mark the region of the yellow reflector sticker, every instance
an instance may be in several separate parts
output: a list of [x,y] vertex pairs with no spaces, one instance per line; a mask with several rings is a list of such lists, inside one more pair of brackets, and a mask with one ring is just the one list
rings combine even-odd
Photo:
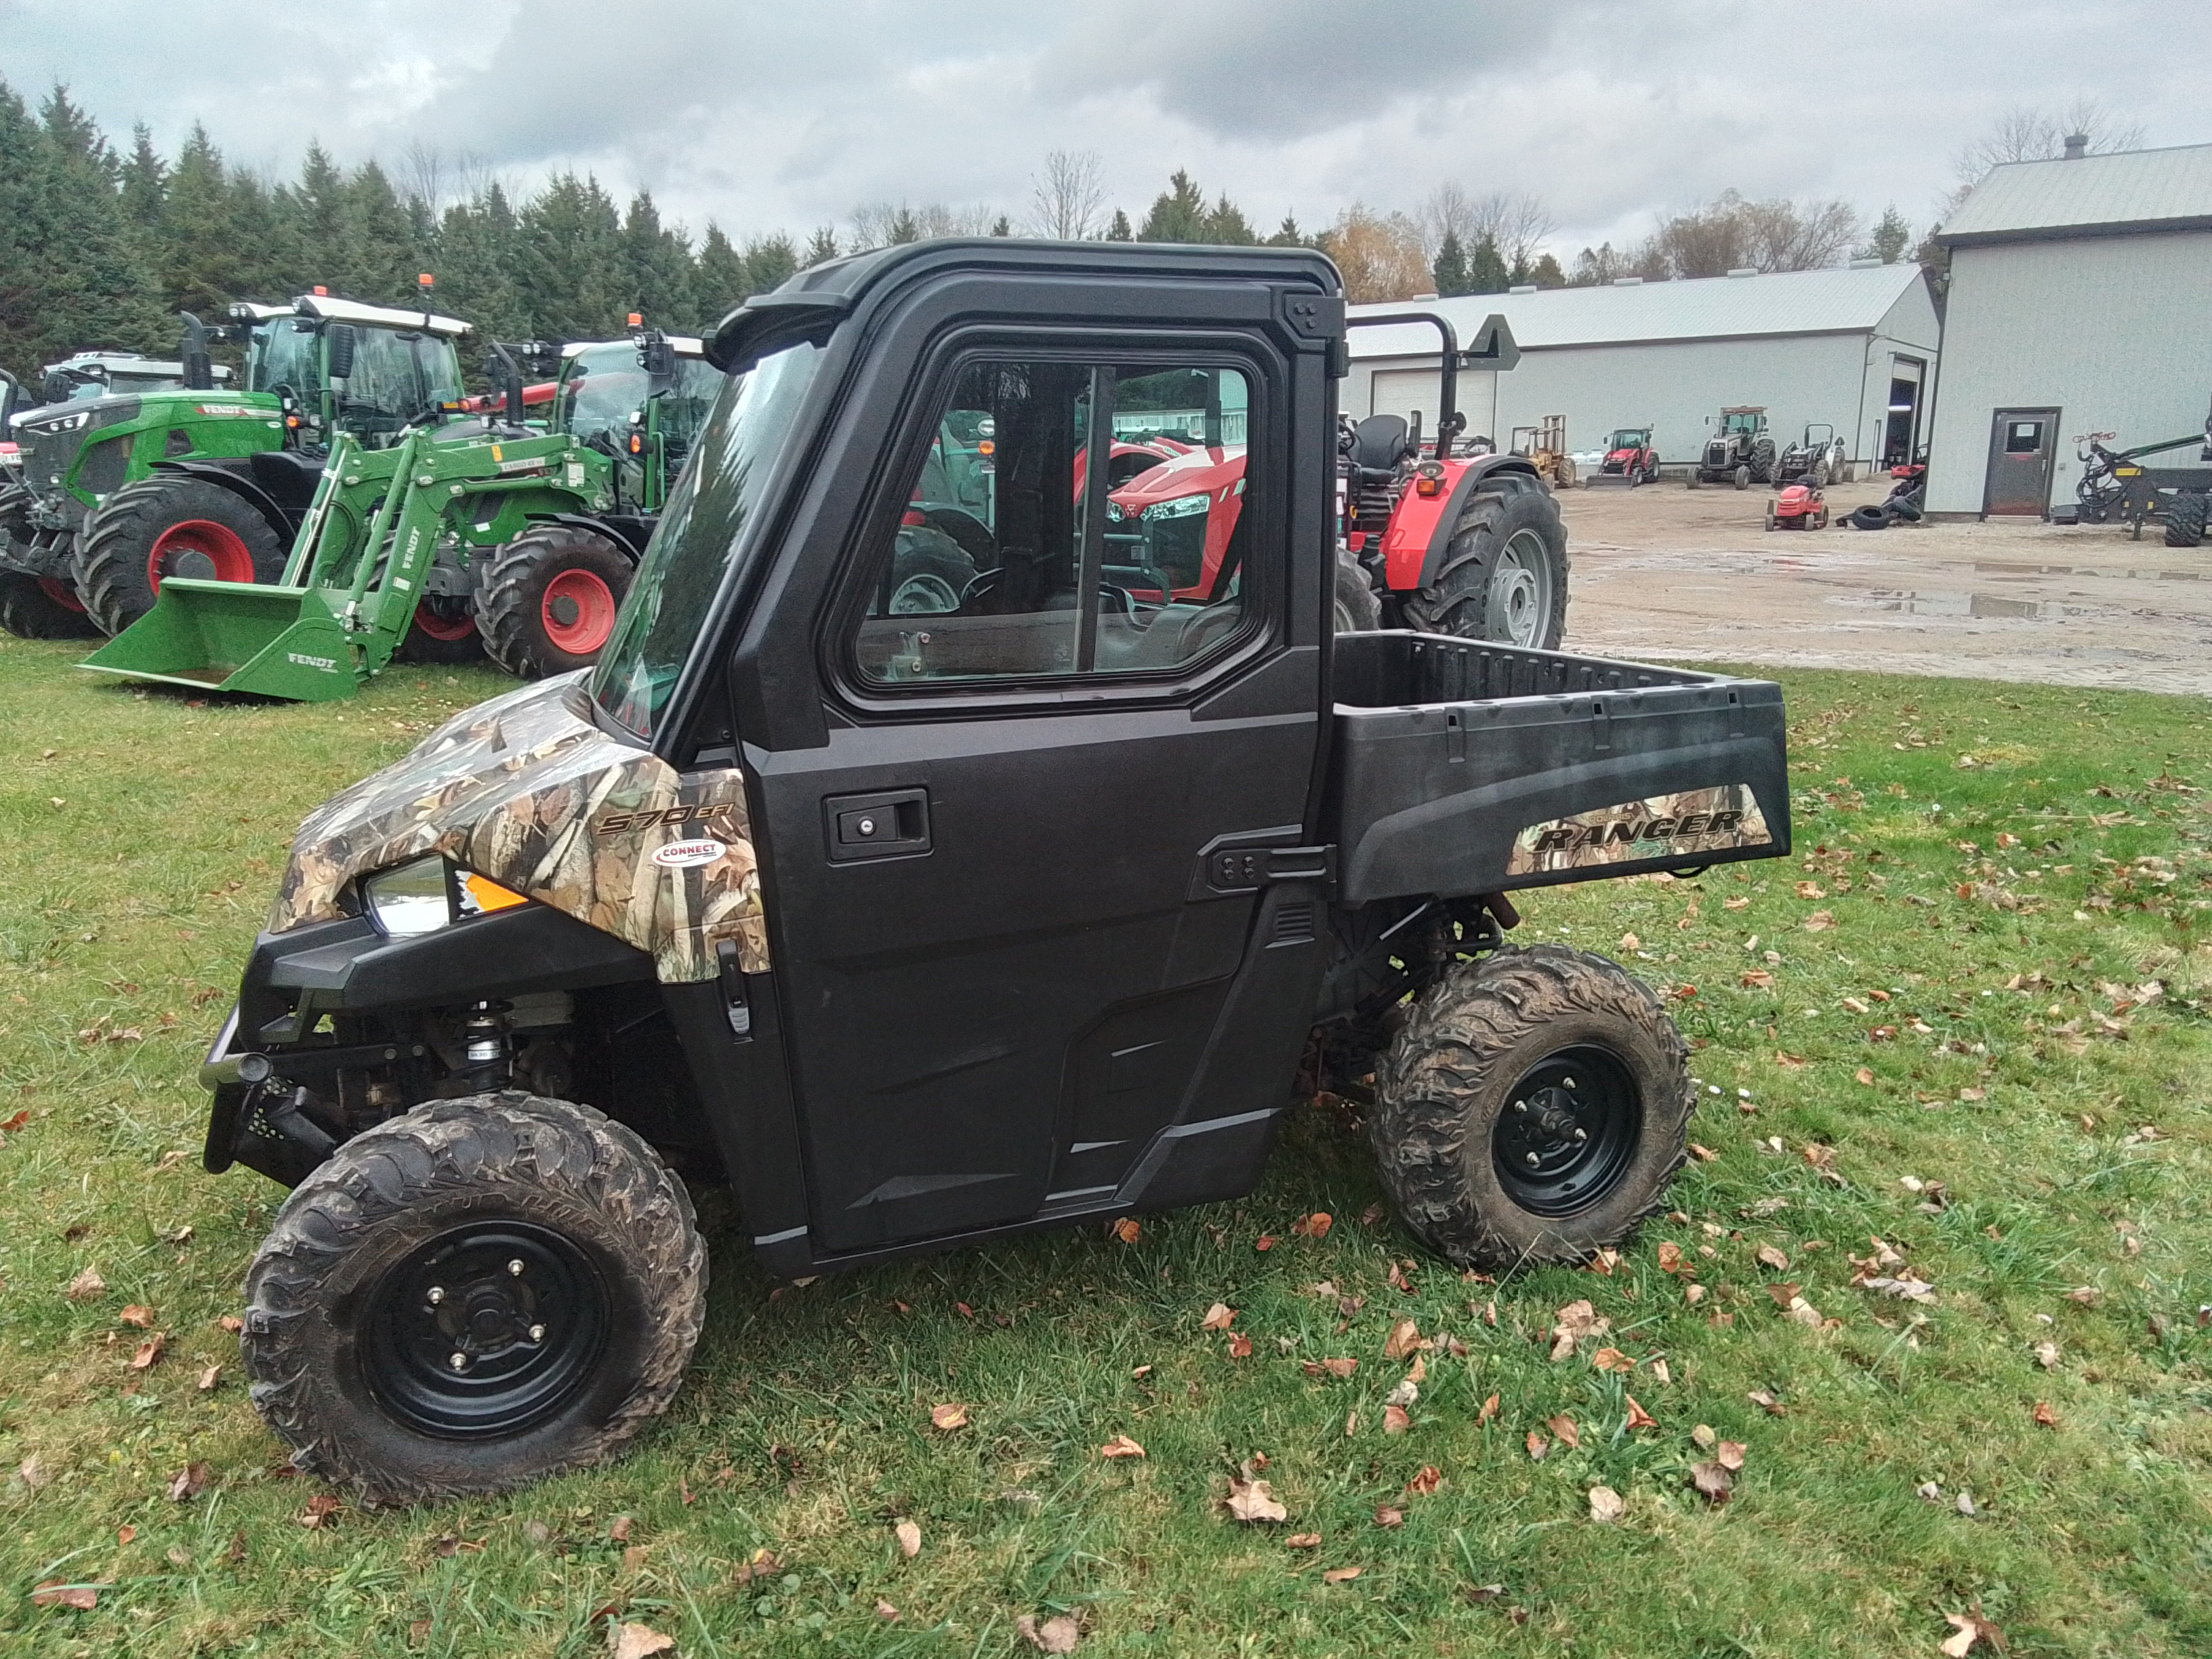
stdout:
[[528,902],[526,897],[473,872],[464,872],[461,881],[462,888],[479,912],[489,913],[523,904]]

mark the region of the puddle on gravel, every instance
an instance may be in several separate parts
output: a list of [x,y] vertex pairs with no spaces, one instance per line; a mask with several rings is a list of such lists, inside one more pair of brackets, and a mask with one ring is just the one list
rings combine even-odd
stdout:
[[1872,609],[1929,617],[1980,618],[2045,618],[2064,614],[2064,608],[2054,603],[2019,599],[1969,592],[1875,590],[1862,603]]
[[2113,569],[2069,565],[2005,562],[1976,561],[1971,568],[1977,573],[2000,575],[2105,577],[2128,579],[2170,580],[2196,580],[2203,579],[2197,571],[2160,569]]

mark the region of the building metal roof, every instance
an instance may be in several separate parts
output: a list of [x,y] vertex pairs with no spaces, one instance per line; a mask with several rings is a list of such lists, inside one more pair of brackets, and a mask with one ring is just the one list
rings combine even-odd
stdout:
[[2088,155],[2081,158],[2002,163],[1985,176],[1937,236],[1949,246],[2212,228],[2212,144]]
[[[1871,332],[1911,284],[1922,280],[1919,266],[1908,261],[1885,265],[1547,289],[1528,293],[1481,295],[1350,307],[1351,317],[1400,311],[1432,311],[1451,322],[1464,349],[1490,313],[1504,314],[1516,343],[1522,349],[1842,332]],[[1355,358],[1435,356],[1439,339],[1431,325],[1408,325],[1356,328],[1349,336]]]

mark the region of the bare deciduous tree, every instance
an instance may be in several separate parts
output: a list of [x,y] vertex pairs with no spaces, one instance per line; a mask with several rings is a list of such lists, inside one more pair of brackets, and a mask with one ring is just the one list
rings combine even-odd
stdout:
[[1097,231],[1106,199],[1101,155],[1094,150],[1073,151],[1055,149],[1047,156],[1042,172],[1034,179],[1032,207],[1028,223],[1033,234],[1044,238],[1066,240],[1088,240]]
[[2145,141],[2145,128],[2139,123],[2124,121],[2094,99],[2078,98],[2060,110],[2019,105],[2005,112],[1985,133],[1963,148],[1955,159],[1956,184],[1942,202],[1942,217],[1949,217],[1993,167],[2011,162],[2062,158],[2068,137],[2082,136],[2088,154],[2139,149]]
[[1861,231],[1858,214],[1848,204],[1837,200],[1798,203],[1782,198],[1754,203],[1731,190],[1702,208],[1666,220],[1648,247],[1633,251],[1629,258],[1639,264],[1650,263],[1655,254],[1665,274],[1680,277],[1718,276],[1733,269],[1750,268],[1766,272],[1810,270],[1833,264],[1847,252]]
[[956,205],[933,202],[915,205],[903,203],[877,202],[859,206],[853,213],[848,251],[855,252],[934,237],[988,235],[1000,215],[987,204]]
[[1426,258],[1433,264],[1447,234],[1455,235],[1463,248],[1472,249],[1488,235],[1509,269],[1524,271],[1534,263],[1557,226],[1540,198],[1526,192],[1495,191],[1478,198],[1455,182],[1448,181],[1433,189],[1413,215]]
[[494,183],[502,182],[487,156],[480,152],[465,149],[449,154],[438,146],[416,139],[410,142],[404,151],[396,181],[401,196],[422,200],[434,218],[447,206],[473,201],[484,194]]

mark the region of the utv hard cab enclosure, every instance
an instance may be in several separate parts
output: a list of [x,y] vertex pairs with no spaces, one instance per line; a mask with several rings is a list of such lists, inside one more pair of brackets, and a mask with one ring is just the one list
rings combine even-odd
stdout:
[[[1504,947],[1516,889],[1784,854],[1789,836],[1782,702],[1775,685],[1399,630],[1332,635],[1342,527],[1336,385],[1347,360],[1340,280],[1314,252],[991,241],[921,244],[817,268],[732,314],[708,349],[729,375],[597,667],[484,703],[309,817],[208,1067],[210,1170],[242,1162],[294,1188],[250,1273],[244,1349],[257,1405],[311,1468],[387,1500],[493,1489],[611,1455],[673,1396],[701,1323],[706,1265],[684,1180],[726,1181],[764,1270],[793,1277],[1048,1226],[1235,1197],[1256,1183],[1317,1022],[1380,1049],[1372,1130],[1385,1186],[1413,1232],[1457,1262],[1571,1260],[1628,1235],[1680,1161],[1691,1099],[1683,1045],[1652,992],[1612,963],[1557,946]],[[1121,562],[1106,507],[1116,420],[1197,398],[1247,410],[1242,509],[1217,573],[1197,593]],[[916,492],[948,429],[988,462],[966,544],[978,567],[953,611],[913,615],[886,603],[901,559],[929,524]],[[1541,486],[1513,472],[1436,520],[1436,554],[1503,491]]]

